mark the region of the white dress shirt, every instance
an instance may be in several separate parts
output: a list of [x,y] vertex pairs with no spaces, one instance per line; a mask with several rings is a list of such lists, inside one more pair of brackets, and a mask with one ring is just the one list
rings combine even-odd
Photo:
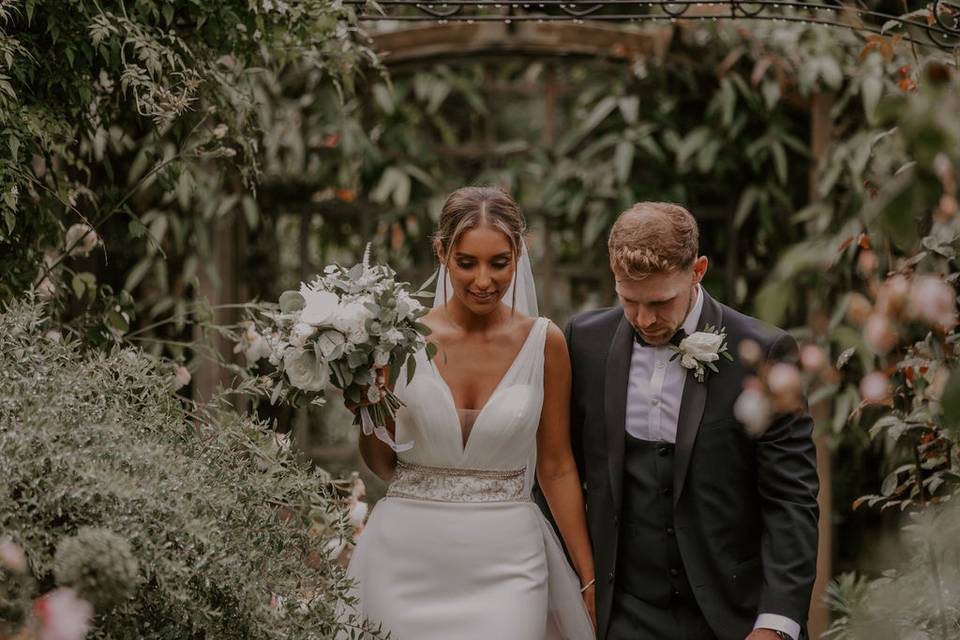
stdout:
[[[626,431],[635,438],[649,441],[675,443],[682,395],[687,378],[687,371],[677,358],[671,361],[671,357],[676,353],[669,344],[661,346],[646,346],[634,341],[628,382],[626,416]],[[760,613],[754,627],[782,631],[795,640],[799,637],[800,625],[792,619],[776,614]],[[697,285],[695,301],[681,327],[688,335],[696,332],[703,307],[704,297],[701,288]]]

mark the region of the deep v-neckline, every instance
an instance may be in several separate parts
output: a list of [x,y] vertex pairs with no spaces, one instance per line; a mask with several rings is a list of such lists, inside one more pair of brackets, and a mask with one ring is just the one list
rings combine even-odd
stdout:
[[483,415],[493,399],[501,390],[501,388],[516,366],[531,340],[541,319],[537,318],[532,324],[522,344],[508,367],[502,375],[490,395],[481,406],[479,410],[473,409],[468,411],[477,411],[472,427],[465,440],[463,436],[463,429],[459,419],[459,410],[468,410],[457,406],[451,387],[441,373],[435,363],[431,359],[430,363],[434,373],[445,390],[448,398],[450,407],[452,407],[458,434],[458,440],[461,444],[461,454],[465,454],[468,446],[474,440],[474,434],[480,426]]

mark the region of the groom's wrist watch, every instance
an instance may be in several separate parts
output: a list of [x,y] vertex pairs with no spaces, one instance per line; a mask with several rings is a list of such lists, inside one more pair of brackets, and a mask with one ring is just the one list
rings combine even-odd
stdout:
[[778,636],[779,640],[793,640],[793,638],[788,634],[780,630],[771,630]]

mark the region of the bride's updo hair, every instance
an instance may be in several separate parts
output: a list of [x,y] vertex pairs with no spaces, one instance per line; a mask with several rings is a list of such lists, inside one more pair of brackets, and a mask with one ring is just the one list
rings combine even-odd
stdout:
[[434,239],[439,241],[444,256],[448,259],[450,250],[467,231],[485,225],[501,231],[509,239],[515,260],[519,257],[526,226],[525,220],[513,198],[504,190],[498,187],[482,186],[484,187],[463,187],[450,194],[443,207]]
[[[498,187],[482,186],[480,187],[463,187],[450,194],[443,207],[434,239],[440,246],[446,266],[449,261],[452,249],[467,231],[483,226],[488,226],[502,232],[510,241],[515,266],[519,260],[526,227],[526,222],[516,202],[506,191]],[[444,277],[444,282],[437,285],[444,287],[443,300],[449,299],[446,290],[447,283]],[[511,308],[515,310],[516,296],[516,287],[514,287]]]

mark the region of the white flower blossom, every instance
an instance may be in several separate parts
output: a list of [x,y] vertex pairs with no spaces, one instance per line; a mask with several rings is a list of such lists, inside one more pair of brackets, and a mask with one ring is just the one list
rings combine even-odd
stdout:
[[305,305],[300,315],[300,322],[316,326],[329,324],[333,319],[341,314],[339,307],[339,300],[336,294],[328,291],[321,291],[315,290],[305,284],[301,284],[300,293],[303,297]]
[[395,328],[392,328],[387,331],[383,333],[381,337],[387,342],[393,345],[401,344],[404,340],[404,334],[399,330]]
[[322,391],[326,386],[329,376],[329,371],[325,362],[318,358],[313,352],[295,348],[289,348],[283,356],[284,368],[288,378],[293,386],[304,391]]
[[307,340],[316,333],[316,328],[309,324],[303,322],[299,322],[292,328],[289,341],[292,346],[299,348],[303,348],[306,344]]
[[725,339],[724,335],[710,332],[698,331],[688,336],[682,340],[679,346],[682,352],[689,354],[697,360],[704,362],[712,362],[719,359],[718,352]]
[[692,355],[688,354],[682,354],[680,362],[684,368],[691,369],[698,367],[698,362],[696,358]]
[[356,300],[341,307],[333,322],[335,328],[345,334],[348,340],[355,345],[365,343],[369,338],[366,328],[366,320],[373,317],[372,313],[360,300]]

